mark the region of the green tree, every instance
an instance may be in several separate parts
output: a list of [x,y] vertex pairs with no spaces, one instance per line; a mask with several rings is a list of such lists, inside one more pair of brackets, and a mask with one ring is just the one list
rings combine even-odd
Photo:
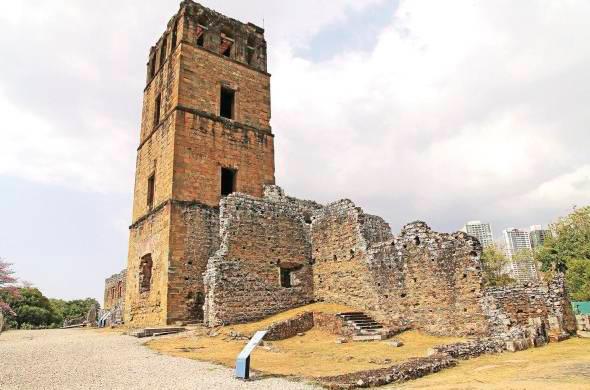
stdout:
[[590,261],[583,259],[572,259],[568,261],[566,275],[566,280],[571,299],[575,301],[590,301]]
[[537,261],[541,262],[543,271],[556,270],[565,272],[570,295],[573,300],[590,300],[590,206],[576,209],[566,217],[559,220],[554,226],[554,234],[546,239],[543,246],[534,253]]
[[57,323],[61,320],[53,309],[48,298],[43,295],[37,288],[27,287],[29,288],[20,288],[17,296],[4,294],[4,299],[6,299],[14,311],[7,318],[16,322],[19,328],[24,324],[28,324],[37,327],[47,327]]
[[495,244],[488,246],[483,249],[481,258],[483,269],[483,276],[485,285],[491,287],[498,286],[505,286],[514,283],[514,281],[506,272],[509,262],[502,248]]

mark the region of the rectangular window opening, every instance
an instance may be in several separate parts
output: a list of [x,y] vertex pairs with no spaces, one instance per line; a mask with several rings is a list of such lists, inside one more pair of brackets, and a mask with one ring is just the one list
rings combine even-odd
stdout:
[[234,111],[235,91],[225,87],[221,87],[220,100],[220,116],[225,118],[232,119],[234,118]]
[[236,176],[237,172],[235,170],[227,168],[221,168],[221,195],[226,196],[234,192],[235,192]]
[[156,65],[155,60],[155,56],[151,59],[150,66],[150,79],[154,77],[155,75]]
[[220,48],[220,52],[223,56],[227,57],[231,57],[233,44],[234,43],[233,39],[227,37],[222,35]]
[[205,32],[206,28],[204,26],[200,25],[198,25],[196,29],[196,36],[197,40],[196,43],[198,47],[204,47],[204,42]]
[[254,57],[255,49],[252,47],[247,47],[246,51],[247,63],[250,65],[252,65]]
[[288,288],[292,287],[292,283],[291,278],[292,269],[280,268],[280,283],[281,287]]
[[153,174],[148,178],[147,199],[147,205],[149,209],[152,209],[153,207],[155,191],[155,174]]
[[161,114],[161,96],[162,95],[158,94],[155,100],[154,113],[154,127],[159,125],[160,124]]

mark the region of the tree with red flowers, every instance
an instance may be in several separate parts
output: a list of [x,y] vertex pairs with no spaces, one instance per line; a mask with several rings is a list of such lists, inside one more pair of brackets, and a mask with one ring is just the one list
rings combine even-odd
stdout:
[[[15,284],[18,278],[14,277],[14,272],[11,268],[12,264],[11,264],[0,258],[0,293],[6,293],[15,297],[18,296],[18,290]],[[7,314],[15,315],[9,304],[2,299],[2,296],[7,294],[0,294],[0,312]]]

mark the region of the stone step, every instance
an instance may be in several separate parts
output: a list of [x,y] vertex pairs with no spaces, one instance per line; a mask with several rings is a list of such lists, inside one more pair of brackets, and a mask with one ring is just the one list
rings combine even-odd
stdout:
[[353,341],[367,341],[380,340],[384,340],[386,336],[379,334],[363,334],[361,335],[353,335],[352,338]]
[[149,337],[157,335],[168,334],[178,333],[186,330],[185,328],[179,327],[165,327],[163,328],[148,328],[136,330],[131,332],[130,335],[138,338]]

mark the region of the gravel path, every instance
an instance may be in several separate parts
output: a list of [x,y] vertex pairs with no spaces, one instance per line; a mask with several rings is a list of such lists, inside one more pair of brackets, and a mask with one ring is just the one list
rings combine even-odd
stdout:
[[201,389],[278,389],[283,390],[316,388],[308,385],[279,378],[271,378],[242,382],[233,378],[233,370],[219,366],[187,359],[171,357],[158,354],[143,346],[141,340],[132,337],[81,329],[67,330],[12,331],[0,333],[0,389]]

